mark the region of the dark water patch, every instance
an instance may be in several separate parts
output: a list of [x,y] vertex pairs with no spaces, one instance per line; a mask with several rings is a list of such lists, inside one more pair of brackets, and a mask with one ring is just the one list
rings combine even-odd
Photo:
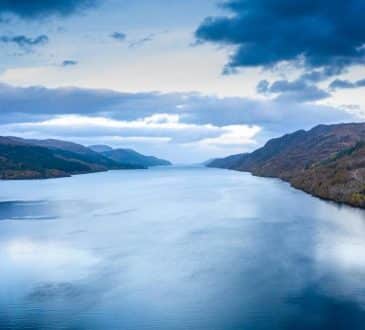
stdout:
[[12,220],[17,221],[15,220],[22,221],[34,221],[51,220],[55,220],[59,218],[58,216],[25,216],[23,217],[12,217],[8,219],[10,220]]
[[295,311],[293,317],[282,321],[282,329],[289,330],[293,329],[302,330],[349,330],[364,330],[365,326],[365,311],[361,305],[354,301],[348,298],[329,295],[321,291],[319,286],[314,285],[306,288],[287,299],[287,303],[295,307]]
[[17,220],[21,221],[40,220],[54,220],[59,217],[51,211],[54,206],[53,203],[46,201],[4,201],[0,203],[0,220]]
[[81,296],[84,291],[79,287],[74,284],[67,282],[62,282],[60,283],[45,283],[40,285],[36,287],[31,291],[27,297],[29,300],[36,301],[40,302],[41,301],[53,299],[64,299],[77,298]]
[[29,201],[16,200],[12,201],[4,201],[0,202],[0,220],[15,220],[24,221],[47,220],[55,220],[61,217],[68,217],[81,214],[85,214],[92,212],[100,206],[99,204],[86,202],[81,200],[57,200],[53,201],[47,200],[41,200]]

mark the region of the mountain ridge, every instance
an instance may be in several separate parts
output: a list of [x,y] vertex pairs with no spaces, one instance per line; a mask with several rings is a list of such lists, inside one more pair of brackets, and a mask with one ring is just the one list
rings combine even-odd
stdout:
[[207,166],[249,172],[256,176],[271,177],[276,177],[288,182],[294,187],[321,198],[365,208],[365,202],[365,123],[346,123],[348,124],[324,125],[319,125],[307,131],[301,130],[270,140],[262,147],[248,154],[242,154],[214,160]]
[[106,145],[96,145],[92,146],[88,146],[93,150],[98,152],[102,155],[114,161],[119,162],[127,163],[135,165],[148,167],[161,166],[168,166],[173,165],[169,161],[152,156],[144,155],[132,149],[120,148],[114,149]]
[[113,169],[145,169],[145,167],[141,166],[117,162],[97,153],[86,147],[72,142],[52,139],[43,140],[29,139],[25,139],[17,137],[0,137],[0,179],[40,179],[62,177],[72,176],[71,175],[105,171]]

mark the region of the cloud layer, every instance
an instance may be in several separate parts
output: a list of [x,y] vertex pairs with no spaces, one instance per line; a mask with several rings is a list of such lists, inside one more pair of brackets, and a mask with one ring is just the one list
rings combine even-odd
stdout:
[[94,6],[99,0],[2,0],[0,3],[0,15],[12,14],[25,19],[36,19],[45,17],[53,15],[66,16],[70,15],[78,11]]
[[292,129],[314,125],[318,122],[329,122],[339,120],[345,120],[348,114],[339,109],[311,104],[300,104],[286,100],[259,100],[247,98],[233,97],[220,98],[215,96],[208,96],[197,93],[124,93],[107,90],[72,88],[66,88],[50,89],[42,87],[33,87],[23,88],[2,84],[0,88],[0,122],[13,121],[16,115],[20,115],[35,119],[61,115],[71,115],[102,116],[115,119],[132,120],[151,116],[156,113],[179,114],[185,123],[211,124],[219,126],[240,124],[259,125],[267,128],[280,127],[279,131],[287,131]]
[[246,144],[254,143],[253,137],[261,130],[258,126],[238,125],[217,126],[209,124],[202,125],[182,122],[180,116],[175,114],[157,114],[151,116],[129,121],[112,119],[103,117],[95,117],[75,115],[57,116],[52,119],[36,122],[29,122],[3,125],[3,131],[7,132],[7,135],[14,133],[16,135],[25,133],[29,136],[55,136],[79,138],[96,137],[107,137],[112,138],[117,137],[126,141],[142,139],[146,142],[149,138],[152,142],[160,141],[183,144],[197,142],[208,145],[237,145],[241,147]]
[[[278,98],[271,100],[258,100],[238,97],[222,98],[194,93],[122,93],[105,90],[98,90],[71,88],[50,89],[39,87],[23,88],[0,84],[0,127],[3,135],[17,135],[27,137],[59,138],[76,141],[87,144],[106,143],[118,146],[133,146],[141,150],[147,145],[153,145],[162,156],[172,159],[201,159],[250,150],[263,143],[269,138],[302,128],[309,128],[320,123],[332,123],[356,120],[355,116],[344,110],[324,106],[294,102],[287,98]],[[191,149],[200,150],[192,157]],[[180,148],[185,148],[183,153]]]
[[[60,0],[0,1],[0,19],[5,30],[0,36],[3,52],[1,81],[28,86],[84,86],[137,92],[126,93],[100,89],[27,87],[23,88],[0,84],[0,127],[2,133],[33,137],[55,137],[88,144],[109,143],[115,146],[131,147],[139,145],[137,149],[169,158],[203,159],[253,149],[268,139],[294,130],[310,128],[321,123],[334,123],[357,120],[353,103],[355,91],[337,92],[338,89],[363,87],[362,73],[356,71],[365,60],[365,23],[363,16],[365,5],[364,0],[297,0],[222,0],[224,12],[220,17],[213,1],[174,1],[168,6],[162,1],[140,1]],[[60,21],[52,18],[73,15],[102,3],[94,13]],[[236,71],[240,68],[255,67],[246,70],[244,75],[220,75],[226,62],[226,72]],[[214,44],[197,47],[190,47],[195,41]],[[223,98],[215,95],[237,95]],[[139,92],[157,90],[166,92]],[[197,152],[192,158],[192,148]],[[190,90],[212,94],[201,94]],[[342,105],[338,107],[323,104]]]
[[255,66],[271,66],[283,61],[298,61],[301,57],[308,67],[320,67],[325,66],[340,67],[364,61],[365,27],[365,21],[362,16],[365,11],[365,2],[361,0],[326,0],[316,1],[300,0],[296,1],[288,0],[229,0],[224,3],[223,7],[231,12],[230,16],[216,17],[208,17],[199,27],[196,32],[197,40],[212,42],[221,45],[234,45],[236,49],[229,61],[228,68]]

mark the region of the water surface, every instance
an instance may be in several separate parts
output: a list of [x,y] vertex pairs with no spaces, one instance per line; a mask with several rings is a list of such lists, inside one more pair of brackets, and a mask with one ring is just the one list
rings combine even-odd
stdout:
[[365,328],[365,211],[323,201],[291,188],[281,181],[254,177],[246,173],[202,168],[157,168],[149,171],[117,171],[41,181],[0,181],[0,329],[49,329],[198,330],[325,329],[356,330]]

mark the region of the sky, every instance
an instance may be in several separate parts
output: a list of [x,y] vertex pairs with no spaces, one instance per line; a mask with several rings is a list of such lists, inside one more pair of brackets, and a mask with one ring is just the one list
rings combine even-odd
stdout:
[[13,135],[28,138],[55,138],[86,144],[107,144],[113,147],[133,148],[142,153],[155,155],[179,163],[194,163],[231,154],[251,151],[263,145],[268,139],[300,129],[308,129],[319,124],[361,121],[365,119],[365,21],[363,17],[365,2],[361,0],[206,0],[28,0],[0,0],[0,123],[1,135]]

